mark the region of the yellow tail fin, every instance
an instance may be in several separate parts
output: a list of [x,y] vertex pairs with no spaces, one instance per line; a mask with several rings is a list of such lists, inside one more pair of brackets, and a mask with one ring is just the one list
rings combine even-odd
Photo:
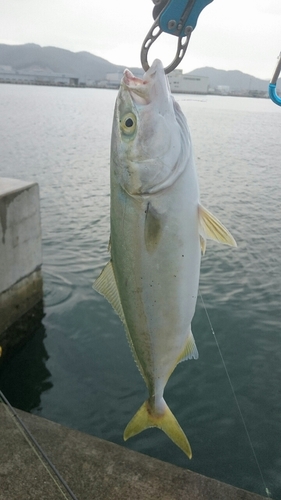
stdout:
[[139,409],[127,426],[124,432],[124,439],[125,441],[131,437],[150,427],[156,427],[164,431],[173,442],[191,459],[192,457],[192,453],[190,445],[182,429],[165,402],[165,406],[164,413],[160,415],[156,414],[147,400]]

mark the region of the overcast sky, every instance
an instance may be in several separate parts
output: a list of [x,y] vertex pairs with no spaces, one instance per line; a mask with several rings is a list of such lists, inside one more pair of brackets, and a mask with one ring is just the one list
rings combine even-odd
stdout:
[[[113,63],[140,67],[140,49],[144,38],[153,22],[152,14],[153,4],[151,0],[0,0],[0,43],[13,44],[36,43],[42,46],[55,46],[76,52],[87,51],[104,58]],[[212,66],[219,69],[231,70],[236,69],[267,80],[271,78],[277,62],[277,57],[281,49],[281,0],[214,0],[201,13],[184,59],[180,66],[184,73],[203,66]],[[174,36],[161,34],[149,53],[149,64],[156,57],[161,59],[166,66],[174,57],[177,40]]]

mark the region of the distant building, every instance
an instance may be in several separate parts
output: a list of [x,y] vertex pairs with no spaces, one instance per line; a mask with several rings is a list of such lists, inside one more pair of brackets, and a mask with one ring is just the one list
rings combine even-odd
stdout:
[[64,85],[77,86],[79,82],[78,76],[71,75],[55,73],[47,70],[43,70],[40,68],[33,68],[25,70],[14,70],[9,66],[5,66],[1,65],[0,68],[0,83],[17,83],[49,85]]
[[228,95],[230,92],[230,86],[226,85],[218,85],[217,88],[218,92],[224,95]]
[[123,74],[123,72],[117,72],[115,73],[107,73],[106,76],[106,80],[102,82],[103,86],[107,88],[119,88],[120,84]]
[[[207,94],[208,90],[208,85],[209,81],[208,77],[200,76],[195,76],[182,73],[182,70],[177,69],[167,75],[169,80],[172,93],[173,92],[191,93],[202,94]],[[116,73],[108,73],[106,76],[106,80],[99,82],[99,86],[110,88],[119,88],[121,80],[123,76],[123,72],[118,72]],[[134,75],[138,77],[142,77],[144,72],[140,69],[139,73],[134,69]]]
[[207,94],[208,92],[209,78],[204,76],[185,74],[182,73],[182,70],[177,69],[168,74],[168,78],[172,92],[177,93]]

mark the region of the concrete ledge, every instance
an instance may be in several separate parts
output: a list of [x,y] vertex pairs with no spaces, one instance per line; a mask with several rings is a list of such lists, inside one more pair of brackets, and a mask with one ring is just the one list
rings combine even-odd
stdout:
[[34,307],[43,296],[43,282],[40,268],[10,287],[8,290],[0,294],[0,340],[1,338],[1,332],[3,332],[29,310]]
[[5,291],[25,277],[29,275],[41,266],[42,262],[41,233],[40,212],[39,188],[37,183],[30,183],[15,179],[0,178],[0,293]]
[[[7,340],[6,330],[42,299],[43,293],[41,269],[42,259],[40,209],[39,188],[37,183],[5,178],[0,178],[0,346],[1,344],[3,331]],[[15,337],[10,344],[15,344]]]
[[[20,417],[41,446],[79,500],[149,500],[153,499],[168,500],[261,500],[263,497],[225,484],[189,471],[124,448],[114,444],[70,429],[33,415],[18,411]],[[0,403],[1,446],[0,461],[0,500],[56,500],[63,497],[58,488],[15,424],[15,419],[8,414],[5,404]]]

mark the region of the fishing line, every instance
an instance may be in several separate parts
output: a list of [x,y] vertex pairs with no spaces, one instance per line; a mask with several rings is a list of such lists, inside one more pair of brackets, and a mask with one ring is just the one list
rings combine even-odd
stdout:
[[[56,468],[50,460],[42,448],[28,429],[24,423],[15,410],[4,395],[0,389],[0,398],[4,404],[4,407],[8,415],[15,418],[14,422],[21,433],[37,457],[53,481],[56,485],[63,497],[68,500],[68,496],[64,492],[56,478],[52,474],[50,470],[47,466],[48,464],[51,469],[55,475],[67,491],[73,500],[78,500],[68,485],[62,477]],[[44,463],[44,459],[48,463]]]
[[234,389],[230,376],[223,357],[214,329],[212,325],[211,320],[204,302],[203,297],[199,289],[199,294],[201,298],[208,322],[216,344],[218,351],[220,355],[225,372],[235,401],[247,436],[248,441],[254,457],[261,479],[263,485],[267,496],[269,499],[271,496],[270,492],[266,485],[262,471],[250,436],[245,420]]

